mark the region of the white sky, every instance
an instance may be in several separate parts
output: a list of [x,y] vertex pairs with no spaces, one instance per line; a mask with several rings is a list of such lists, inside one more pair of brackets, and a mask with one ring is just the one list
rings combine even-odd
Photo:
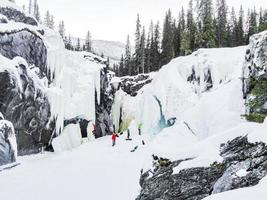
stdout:
[[[125,42],[128,33],[132,37],[134,36],[136,16],[139,12],[141,19],[141,21],[147,28],[152,18],[154,22],[158,20],[162,24],[165,13],[170,7],[174,16],[178,16],[178,13],[182,6],[186,7],[188,3],[188,0],[37,0],[40,6],[42,18],[47,9],[55,16],[57,26],[59,20],[63,19],[65,21],[67,32],[74,36],[76,36],[84,38],[87,30],[91,31],[93,39],[111,40]],[[238,8],[242,4],[246,8],[256,6],[256,8],[262,7],[266,10],[267,6],[267,0],[227,0],[227,4],[230,6],[234,6]],[[27,8],[29,0],[16,0],[17,4],[20,5],[26,4]]]

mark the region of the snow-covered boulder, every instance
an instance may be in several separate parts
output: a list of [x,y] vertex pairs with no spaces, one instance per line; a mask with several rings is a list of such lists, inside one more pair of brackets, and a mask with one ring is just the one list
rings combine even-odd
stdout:
[[8,23],[8,21],[7,17],[1,14],[0,15],[0,23]]
[[15,133],[14,128],[11,122],[8,121],[3,119],[3,116],[1,112],[0,114],[0,166],[3,165],[11,163],[16,161],[17,155],[17,146]]
[[33,17],[28,15],[29,14],[23,13],[25,12],[14,3],[11,2],[7,0],[0,0],[0,14],[4,15],[9,19],[7,20],[12,20],[16,22],[19,22],[31,25],[37,26],[38,24],[37,20]]

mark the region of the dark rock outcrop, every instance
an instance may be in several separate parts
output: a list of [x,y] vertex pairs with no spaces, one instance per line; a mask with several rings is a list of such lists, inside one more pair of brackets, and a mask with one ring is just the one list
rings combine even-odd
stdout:
[[45,76],[47,76],[50,80],[51,78],[50,76],[49,78],[49,73],[47,73],[47,50],[42,39],[39,36],[27,29],[23,29],[23,30],[11,32],[12,33],[0,33],[0,54],[10,59],[12,59],[17,56],[19,56],[23,58],[27,61],[28,64],[34,65],[40,69],[40,74],[41,78]]
[[12,20],[16,22],[20,22],[22,23],[31,25],[36,26],[38,25],[37,21],[33,18],[25,15],[24,13],[20,11],[10,7],[1,7],[1,4],[0,7],[0,12],[1,14],[6,16],[9,19],[7,20]]
[[85,138],[88,136],[87,130],[88,124],[91,122],[87,120],[80,116],[77,116],[77,117],[70,119],[65,119],[64,122],[64,127],[65,127],[71,124],[79,124],[81,131],[82,137]]
[[[211,167],[199,167],[181,170],[178,174],[173,174],[173,169],[180,164],[182,160],[173,162],[169,167],[160,166],[153,171],[151,170],[146,172],[141,175],[140,182],[142,189],[136,200],[200,200],[212,194],[218,193],[239,188],[253,186],[259,183],[262,178],[267,175],[267,146],[263,143],[249,143],[246,137],[239,137],[221,146],[221,155],[224,159],[222,163],[214,163],[209,166]],[[149,176],[150,172],[153,176]]]
[[0,114],[0,166],[3,165],[11,163],[16,161],[17,151],[16,143],[16,139],[14,129],[12,123],[3,119],[1,112]]
[[112,105],[114,101],[114,97],[116,92],[116,88],[113,87],[110,83],[108,77],[108,71],[106,67],[101,70],[100,81],[100,104],[98,104],[97,98],[97,94],[95,95],[96,97],[95,101],[96,109],[96,138],[102,137],[103,136],[112,134],[113,129],[113,125],[111,115]]
[[129,77],[122,77],[121,80],[121,87],[123,91],[132,96],[136,96],[138,92],[143,86],[152,82],[152,79],[150,75],[148,74],[140,74],[140,75]]
[[40,152],[42,148],[47,146],[53,131],[53,123],[49,123],[50,115],[50,106],[47,98],[44,94],[41,88],[37,87],[33,79],[29,73],[28,67],[21,64],[16,65],[18,66],[14,66],[14,70],[16,70],[19,76],[15,76],[12,72],[6,71],[0,73],[0,111],[2,112],[6,119],[12,122],[14,126],[16,134],[18,146],[18,154],[21,155],[35,153]]

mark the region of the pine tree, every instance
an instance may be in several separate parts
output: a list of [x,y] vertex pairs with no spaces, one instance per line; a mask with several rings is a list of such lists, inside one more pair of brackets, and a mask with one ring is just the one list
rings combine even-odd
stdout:
[[58,31],[62,38],[65,38],[65,30],[66,32],[65,28],[65,24],[63,20],[59,22]]
[[172,15],[170,9],[169,9],[165,17],[163,29],[162,47],[161,61],[161,65],[165,65],[166,64],[173,58],[174,58],[175,54],[173,42],[174,42],[174,35],[173,24],[173,20]]
[[245,44],[244,31],[244,11],[242,6],[241,6],[239,11],[239,15],[237,27],[237,34],[236,32],[237,36],[236,37],[237,41],[236,45],[240,46]]
[[215,47],[215,34],[213,17],[213,9],[212,0],[201,0],[200,3],[199,7],[200,11],[199,10],[201,22],[201,31],[202,43],[202,47]]
[[118,74],[119,77],[127,75],[125,73],[124,62],[124,58],[122,54],[121,59],[119,63]]
[[55,24],[54,17],[55,16],[51,15],[49,26],[49,28],[54,30]]
[[51,29],[54,29],[54,23],[55,25],[53,14],[52,16],[48,10],[45,15],[44,22],[43,22],[45,26],[46,26]]
[[267,10],[263,11],[262,12],[262,8],[260,12],[259,23],[259,30],[260,32],[266,30],[267,30]]
[[249,42],[249,40],[250,36],[256,33],[257,33],[257,15],[255,7],[254,10],[248,11],[248,23],[247,21],[248,27],[246,41],[247,45]]
[[89,30],[86,35],[85,47],[85,51],[90,52],[92,52],[92,43],[91,34]]
[[140,47],[141,63],[139,73],[142,72],[140,73],[145,73],[145,58],[146,60],[145,53],[145,45],[146,47],[145,40],[146,42],[145,33],[145,27],[143,27],[141,37],[140,43]]
[[40,20],[40,15],[39,6],[37,0],[34,0],[34,4],[33,11],[34,16],[39,23]]
[[125,48],[125,67],[127,71],[128,76],[129,75],[133,75],[131,63],[131,48],[130,41],[130,37],[128,34]]
[[74,50],[79,51],[81,50],[80,38],[77,39],[76,49]]
[[193,8],[193,0],[190,0],[189,3],[187,14],[187,29],[189,33],[188,32],[189,36],[190,46],[190,50],[193,51],[196,49],[196,37],[197,31],[196,22],[194,21]]
[[150,73],[152,69],[152,45],[154,38],[154,26],[153,21],[151,21],[149,29],[147,36],[145,51],[145,64],[146,68],[145,69],[145,73]]
[[150,70],[152,71],[156,71],[159,70],[160,66],[160,35],[160,26],[158,21],[154,28],[154,33],[151,42],[151,66],[152,66]]
[[141,58],[142,54],[141,49],[141,26],[139,14],[137,16],[136,26],[135,39],[135,45],[134,62],[134,66],[133,73],[135,74],[139,74],[139,70],[141,65],[142,60],[141,62]]
[[[231,47],[237,46],[239,43],[239,41],[243,40],[243,35],[242,30],[244,29],[239,29],[238,21],[237,20],[235,11],[234,7],[232,7],[230,19],[230,22],[228,26],[229,35],[228,46]],[[242,17],[241,16],[240,23],[243,24],[242,19]],[[242,38],[238,38],[241,37],[242,37]],[[243,26],[242,24],[241,26]],[[240,33],[240,37],[239,35]],[[243,44],[243,41],[242,42]]]
[[217,10],[216,23],[216,27],[217,45],[219,47],[223,47],[227,46],[227,34],[226,30],[227,24],[227,6],[225,0],[217,0]]
[[50,26],[50,13],[48,10],[45,15],[45,17],[43,21],[44,25],[48,27]]
[[66,46],[66,49],[70,50],[74,50],[72,43],[71,35],[69,35],[65,46]]
[[32,14],[32,0],[29,0],[29,5],[28,10],[29,14]]

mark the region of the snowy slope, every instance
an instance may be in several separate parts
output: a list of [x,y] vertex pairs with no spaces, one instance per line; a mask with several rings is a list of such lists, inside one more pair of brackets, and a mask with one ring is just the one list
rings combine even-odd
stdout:
[[[110,59],[111,66],[114,64],[119,62],[121,58],[121,55],[125,53],[125,44],[121,42],[116,41],[100,40],[92,40],[92,48],[94,53],[98,55],[102,55],[102,53],[103,53],[105,57],[109,57]],[[79,38],[73,37],[72,38],[72,42],[74,46],[77,44],[77,39]],[[81,47],[85,42],[85,40],[84,39],[80,39]]]

